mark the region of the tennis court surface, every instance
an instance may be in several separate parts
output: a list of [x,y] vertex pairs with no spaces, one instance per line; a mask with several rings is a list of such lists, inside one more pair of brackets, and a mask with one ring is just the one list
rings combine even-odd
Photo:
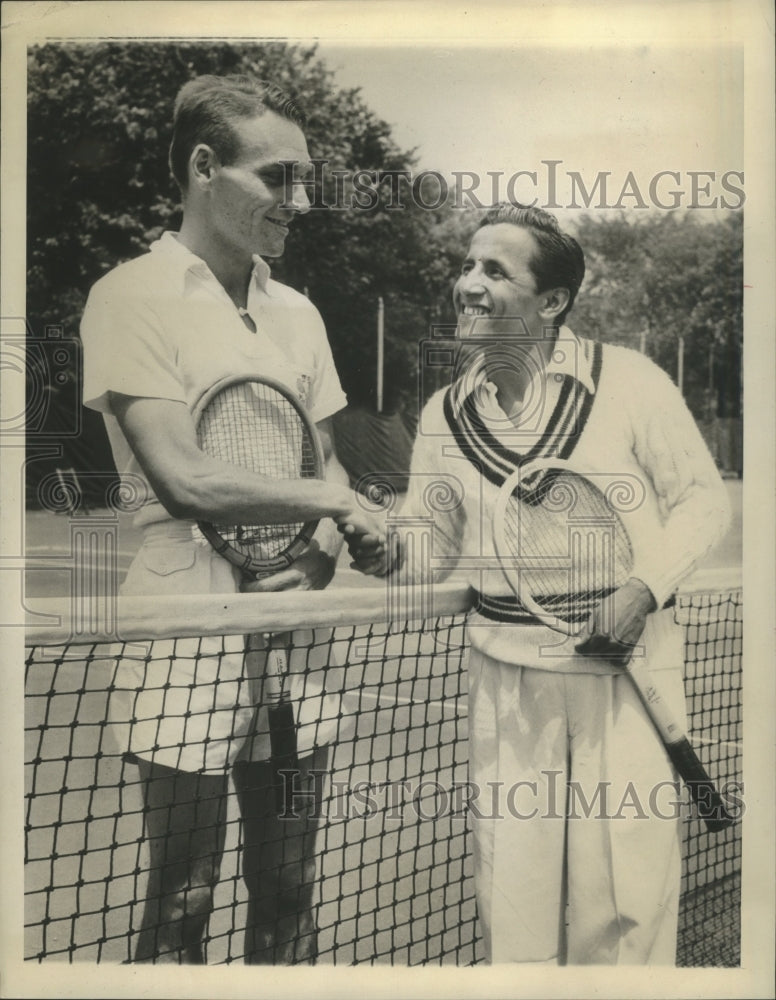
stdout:
[[[298,636],[295,656],[302,683],[337,664],[342,668],[343,702],[322,716],[337,735],[324,789],[316,881],[319,963],[470,964],[483,960],[474,901],[464,788],[467,778],[466,651],[463,623],[469,594],[454,585],[388,605],[380,588],[306,594],[304,608],[296,595],[257,595],[149,600],[125,599],[115,626],[93,635],[70,612],[68,602],[28,602],[61,615],[62,626],[36,620],[28,630],[26,654],[26,958],[33,960],[124,962],[132,958],[145,903],[149,864],[137,767],[125,760],[106,723],[116,664],[130,659],[161,691],[168,691],[169,664],[178,656],[190,657],[193,670],[205,654],[190,637],[211,634],[229,656],[238,637],[249,631],[285,631],[295,625],[315,626],[314,633]],[[722,785],[741,781],[741,681],[742,611],[740,573],[711,570],[696,577],[673,611],[685,632],[687,706],[692,742],[711,776]],[[677,964],[733,967],[739,964],[741,847],[739,826],[711,835],[696,818],[684,821],[684,865]],[[208,963],[243,962],[247,895],[240,874],[241,851],[237,808],[230,795],[225,852],[206,944]],[[202,709],[183,708],[183,726]]]

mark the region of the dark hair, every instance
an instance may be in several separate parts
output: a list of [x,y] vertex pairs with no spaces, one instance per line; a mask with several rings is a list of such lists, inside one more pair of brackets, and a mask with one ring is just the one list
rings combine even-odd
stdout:
[[537,247],[528,264],[534,276],[539,294],[552,288],[563,287],[569,291],[569,303],[557,319],[558,324],[563,323],[573,304],[585,274],[585,264],[583,251],[575,239],[562,231],[555,216],[539,208],[524,206],[518,203],[502,202],[487,211],[479,227],[507,223],[529,230],[534,238]]
[[225,76],[203,75],[190,80],[179,91],[174,105],[173,134],[169,154],[169,163],[172,174],[181,191],[185,192],[188,184],[188,162],[192,151],[199,142],[211,147],[223,164],[232,163],[239,153],[239,141],[233,125],[242,119],[260,116],[269,110],[286,118],[301,127],[305,124],[304,114],[294,101],[277,85],[245,75],[234,74]]

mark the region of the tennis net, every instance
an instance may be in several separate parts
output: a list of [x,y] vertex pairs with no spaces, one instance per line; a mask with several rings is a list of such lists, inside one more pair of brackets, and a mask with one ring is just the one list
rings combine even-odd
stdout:
[[[465,615],[470,592],[447,584],[429,593],[407,591],[401,608],[381,590],[332,590],[308,595],[244,595],[120,600],[117,618],[100,634],[91,634],[67,603],[39,602],[27,632],[25,705],[26,771],[25,946],[28,960],[131,961],[153,941],[157,953],[170,946],[162,928],[170,922],[157,898],[165,864],[143,821],[158,801],[145,797],[138,761],[124,751],[143,742],[174,768],[182,741],[223,748],[223,715],[193,693],[192,677],[225,686],[232,704],[261,699],[261,678],[230,680],[232,664],[241,661],[245,632],[286,633],[294,688],[306,709],[298,720],[301,753],[312,743],[328,742],[329,754],[294,800],[299,818],[287,826],[274,815],[262,822],[261,843],[244,840],[238,793],[231,783],[218,810],[208,809],[214,771],[193,782],[192,801],[168,800],[183,828],[194,826],[194,815],[211,816],[224,837],[220,871],[182,888],[184,902],[214,882],[212,912],[204,933],[204,959],[209,963],[300,960],[308,952],[292,944],[312,931],[299,917],[300,899],[312,899],[319,963],[474,964],[484,957],[475,907],[466,802],[467,744]],[[706,575],[678,599],[674,614],[685,630],[687,704],[692,741],[712,777],[722,785],[741,781],[741,579]],[[732,967],[739,963],[741,825],[714,835],[693,817],[684,821],[684,861],[677,964]],[[314,867],[299,864],[299,844],[317,828]],[[234,707],[226,725],[236,740],[246,722]],[[245,868],[261,871],[250,910]],[[265,927],[264,937],[245,939],[248,922]],[[322,695],[323,677],[342,698]],[[110,716],[132,723],[122,731],[109,724]]]

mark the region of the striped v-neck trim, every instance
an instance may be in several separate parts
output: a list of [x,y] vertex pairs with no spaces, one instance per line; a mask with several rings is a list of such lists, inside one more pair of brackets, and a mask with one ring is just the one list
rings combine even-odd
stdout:
[[[445,418],[454,437],[464,456],[493,484],[500,487],[511,473],[527,461],[549,457],[568,459],[572,453],[589,417],[594,396],[581,382],[570,376],[566,376],[559,398],[539,439],[526,453],[520,454],[500,442],[486,426],[478,412],[475,393],[476,389],[471,390],[456,407],[456,399],[460,399],[462,379],[457,380],[445,393],[443,406]],[[579,343],[590,369],[593,386],[597,389],[601,371],[603,350],[600,343],[579,338]]]

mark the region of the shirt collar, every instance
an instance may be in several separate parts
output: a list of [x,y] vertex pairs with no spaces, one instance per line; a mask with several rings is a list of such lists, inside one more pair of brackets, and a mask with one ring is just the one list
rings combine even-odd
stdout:
[[[585,346],[569,327],[561,326],[550,359],[544,369],[544,381],[557,376],[573,378],[583,386],[591,395],[595,394],[596,389],[592,374],[592,352],[586,351]],[[473,390],[478,390],[495,399],[496,387],[487,380],[480,360],[475,362],[458,381],[454,399],[454,410],[457,415],[463,402]]]
[[[197,281],[217,281],[206,262],[183,245],[178,238],[178,234],[171,231],[165,231],[161,237],[152,244],[149,251],[164,258],[164,264],[180,283],[180,291],[184,295],[196,286]],[[263,292],[268,293],[267,286],[271,272],[269,265],[258,254],[254,254],[251,281]]]
[[551,357],[545,369],[545,379],[557,374],[573,378],[581,384],[590,394],[594,395],[596,390],[592,372],[592,352],[586,351],[585,346],[569,327],[562,326],[559,331],[558,337],[555,343]]

